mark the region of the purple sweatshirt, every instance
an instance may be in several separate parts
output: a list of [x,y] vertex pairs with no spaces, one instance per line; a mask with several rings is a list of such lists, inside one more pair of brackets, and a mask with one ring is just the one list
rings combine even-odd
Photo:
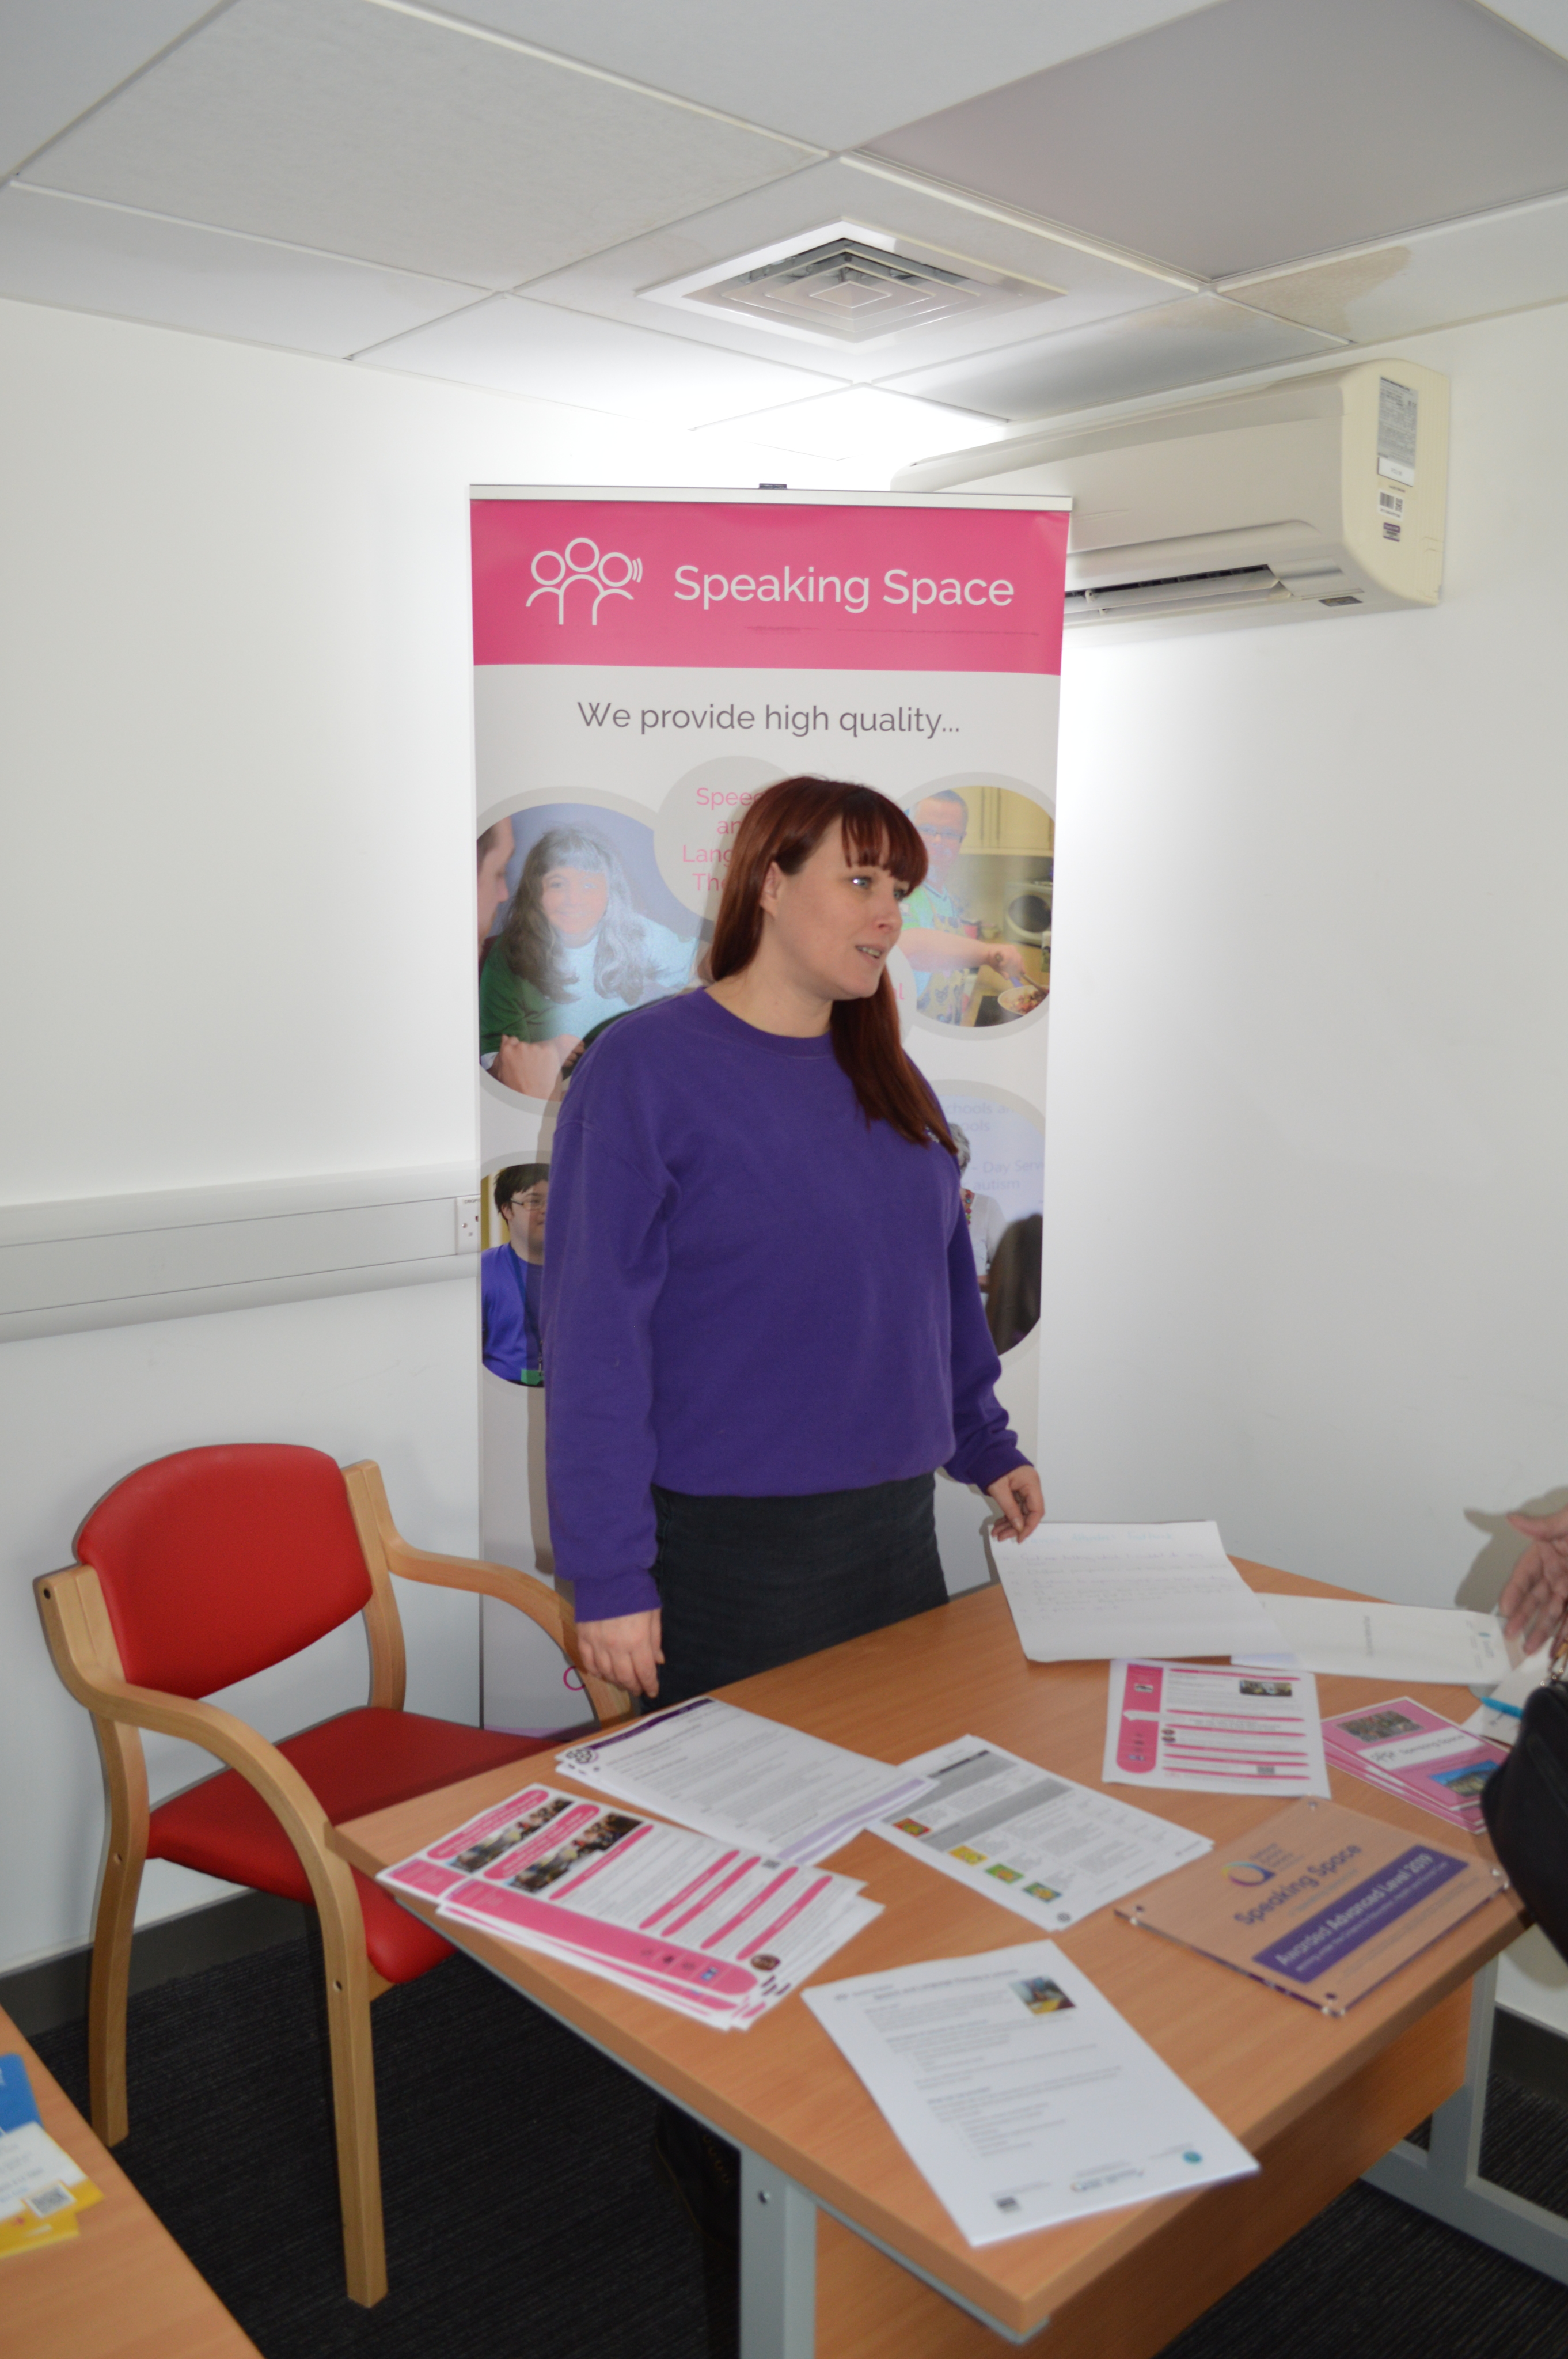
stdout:
[[577,1618],[590,1621],[656,1608],[654,1484],[695,1495],[782,1495],[868,1487],[946,1467],[956,1479],[985,1487],[1024,1462],[992,1389],[1000,1366],[985,1321],[954,1160],[940,1146],[914,1147],[882,1122],[868,1125],[827,1037],[803,1040],[763,1033],[697,991],[627,1014],[592,1045],[570,1082],[553,1143],[543,1306],[549,1513],[557,1571],[575,1582]]

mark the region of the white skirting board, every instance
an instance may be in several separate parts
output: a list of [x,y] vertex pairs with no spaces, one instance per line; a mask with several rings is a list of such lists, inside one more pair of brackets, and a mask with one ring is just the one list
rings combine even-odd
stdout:
[[0,1209],[0,1343],[451,1277],[460,1256],[477,1254],[477,1178],[471,1166],[441,1166],[421,1169],[323,1176],[138,1195],[70,1200]]

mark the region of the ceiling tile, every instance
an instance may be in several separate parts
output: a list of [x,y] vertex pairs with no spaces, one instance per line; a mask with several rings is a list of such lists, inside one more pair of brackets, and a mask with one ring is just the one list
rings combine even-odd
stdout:
[[28,182],[489,288],[508,286],[795,169],[811,151],[481,38],[356,0],[242,0],[29,166]]
[[1323,259],[1301,268],[1226,282],[1223,291],[1271,314],[1361,342],[1380,341],[1466,320],[1568,299],[1568,197],[1558,197],[1415,234],[1403,241]]
[[914,124],[875,143],[878,154],[1212,278],[1303,258],[1568,186],[1568,68],[1473,0],[1221,0],[1219,5]]
[[5,0],[3,15],[5,73],[0,82],[0,179],[13,172],[27,158],[214,9],[210,0]]
[[[970,324],[954,322],[919,329],[877,351],[834,350],[833,373],[859,382],[874,382],[893,370],[959,357],[967,352],[1038,336],[1045,315],[1061,331],[1171,299],[1170,282],[1108,257],[1064,244],[1017,222],[1004,222],[962,206],[896,172],[871,174],[835,159],[530,283],[529,294],[638,327],[665,324],[664,307],[650,303],[639,290],[767,245],[843,218],[890,234],[914,239],[961,266],[968,261],[1044,282],[1064,291],[1032,309]],[[681,317],[681,334],[770,361],[786,360],[794,348],[804,365],[823,364],[816,347],[790,343],[745,320],[695,312]]]
[[1005,428],[968,411],[864,386],[730,419],[719,431],[743,432],[754,442],[783,451],[843,462],[874,457],[887,474],[919,459],[967,448],[1004,434]]
[[1561,55],[1568,57],[1568,0],[1477,0],[1477,5],[1487,6],[1491,13],[1509,22],[1539,42]]
[[490,386],[503,391],[601,410],[667,426],[692,427],[840,386],[842,378],[818,370],[795,369],[722,351],[676,336],[633,329],[522,298],[502,296],[362,353],[360,363]]
[[27,188],[16,182],[0,190],[0,295],[339,357],[475,300],[478,290]]
[[968,12],[957,38],[952,0],[793,0],[787,21],[769,27],[735,0],[667,0],[657,8],[639,0],[453,0],[452,12],[834,149],[857,146],[894,125],[1213,4],[1215,0],[1033,0],[1030,5],[987,6]]
[[1335,337],[1274,320],[1206,293],[1084,330],[936,368],[919,370],[887,380],[889,387],[984,411],[1010,420],[1026,420],[1206,382],[1342,347]]

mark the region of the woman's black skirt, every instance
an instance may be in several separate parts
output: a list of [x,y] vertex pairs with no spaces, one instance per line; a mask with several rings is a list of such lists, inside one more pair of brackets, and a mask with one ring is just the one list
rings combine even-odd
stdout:
[[677,1494],[654,1486],[658,1549],[653,1571],[661,1595],[664,1662],[654,1709],[808,1655],[946,1603],[946,1593],[934,1528],[934,1476],[927,1474],[860,1489],[794,1496],[752,1497]]

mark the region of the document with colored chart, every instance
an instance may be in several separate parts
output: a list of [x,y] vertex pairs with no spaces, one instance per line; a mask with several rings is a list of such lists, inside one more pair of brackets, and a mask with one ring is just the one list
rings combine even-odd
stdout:
[[1234,1669],[1217,1665],[1119,1659],[1111,1663],[1103,1777],[1106,1781],[1158,1789],[1284,1796],[1307,1794],[1327,1798],[1330,1792],[1315,1682],[1311,1672]]
[[1301,1800],[1118,1910],[1131,1921],[1335,2016],[1343,2013],[1459,1923],[1508,1893],[1502,1871],[1330,1801]]
[[380,1875],[388,1887],[434,1902],[439,1921],[471,1927],[576,1966],[720,2028],[747,2027],[881,1912],[855,1881],[539,1785],[521,1789]]
[[1037,1929],[1061,1930],[1209,1851],[1209,1839],[1073,1781],[975,1736],[963,1736],[903,1765],[929,1783],[920,1801],[872,1824],[880,1837],[1032,1922]]
[[[864,2086],[890,2129],[971,2245],[985,2245],[1065,2221],[1253,2173],[1258,2163],[1054,1943],[1037,1941],[973,1956],[935,1961],[810,1987],[802,1996]],[[820,2103],[838,2107],[819,2066],[814,2082]]]

